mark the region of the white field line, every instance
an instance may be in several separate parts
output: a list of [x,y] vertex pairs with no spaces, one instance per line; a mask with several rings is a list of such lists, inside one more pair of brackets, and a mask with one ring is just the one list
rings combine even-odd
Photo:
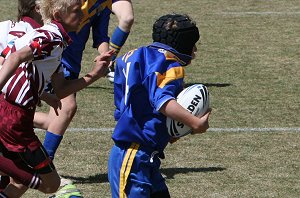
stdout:
[[269,15],[300,15],[300,12],[274,12],[270,11],[264,12],[256,12],[252,11],[254,12],[220,12],[216,14],[223,15],[227,15],[238,16],[255,15],[264,15],[262,16]]
[[300,132],[300,127],[293,127],[289,128],[287,127],[279,128],[274,127],[276,128],[212,128],[208,129],[208,131],[215,132]]
[[[281,127],[276,127],[274,128],[210,128],[209,127],[208,132],[300,132],[300,127],[285,127],[279,128]],[[72,132],[113,132],[114,128],[68,128],[67,131]],[[37,131],[41,131],[43,130],[37,129],[35,130]]]

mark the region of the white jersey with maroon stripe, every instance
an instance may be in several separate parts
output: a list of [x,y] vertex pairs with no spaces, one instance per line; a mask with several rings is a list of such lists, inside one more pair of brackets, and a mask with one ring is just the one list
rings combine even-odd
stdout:
[[5,21],[0,22],[0,31],[1,29],[0,34],[0,52],[2,52],[7,45],[7,40],[8,34],[12,26],[13,22],[9,20]]
[[66,44],[60,31],[56,24],[51,23],[40,28],[30,31],[20,38],[16,39],[14,45],[8,53],[6,58],[15,51],[27,46],[31,47],[34,58],[32,61],[22,63],[17,69],[15,73],[8,81],[3,88],[2,91],[5,95],[6,100],[10,102],[15,103],[26,108],[35,107],[39,101],[39,97],[42,93],[46,84],[50,82],[52,74],[56,72],[63,72],[62,68],[60,65],[62,52],[66,46]]
[[4,56],[6,55],[4,51],[8,52],[11,47],[13,46],[16,39],[22,37],[25,33],[33,30],[33,28],[30,23],[24,21],[14,22],[9,20],[7,21],[0,22],[0,27],[1,31],[0,36],[0,52],[5,54],[2,55]]

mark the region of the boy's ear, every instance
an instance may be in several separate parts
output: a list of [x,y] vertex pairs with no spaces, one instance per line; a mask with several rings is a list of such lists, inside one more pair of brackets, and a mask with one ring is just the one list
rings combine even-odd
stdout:
[[37,4],[34,8],[35,12],[40,13],[40,5]]
[[53,15],[55,21],[62,22],[62,18],[59,12],[57,11],[55,11]]

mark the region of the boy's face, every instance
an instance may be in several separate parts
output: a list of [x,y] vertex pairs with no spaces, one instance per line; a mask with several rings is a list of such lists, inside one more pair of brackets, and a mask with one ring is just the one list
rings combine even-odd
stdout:
[[196,55],[197,50],[196,43],[193,48],[191,56],[192,56],[192,59],[194,59]]
[[60,21],[63,26],[67,32],[69,32],[76,31],[78,28],[80,24],[83,17],[83,14],[81,8],[82,5],[81,2],[77,1],[78,2],[70,6],[67,10],[67,12],[61,15],[61,21]]

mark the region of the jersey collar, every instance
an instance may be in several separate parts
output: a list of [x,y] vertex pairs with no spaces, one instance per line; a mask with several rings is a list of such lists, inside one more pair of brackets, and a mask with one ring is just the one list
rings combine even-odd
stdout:
[[173,48],[169,46],[162,43],[156,42],[155,42],[150,45],[149,46],[149,47],[160,48],[168,51],[172,53],[178,58],[178,62],[182,65],[184,66],[188,65],[191,61],[192,60],[192,56],[191,56],[184,54],[180,53]]
[[37,29],[35,28],[39,28],[42,26],[40,24],[35,21],[35,20],[30,17],[26,16],[25,16],[21,18],[21,22],[22,21],[29,23],[32,27],[32,28]]
[[63,26],[58,21],[52,20],[52,23],[56,25],[61,33],[63,37],[63,38],[67,43],[69,46],[72,42],[72,39],[71,38],[65,30]]

